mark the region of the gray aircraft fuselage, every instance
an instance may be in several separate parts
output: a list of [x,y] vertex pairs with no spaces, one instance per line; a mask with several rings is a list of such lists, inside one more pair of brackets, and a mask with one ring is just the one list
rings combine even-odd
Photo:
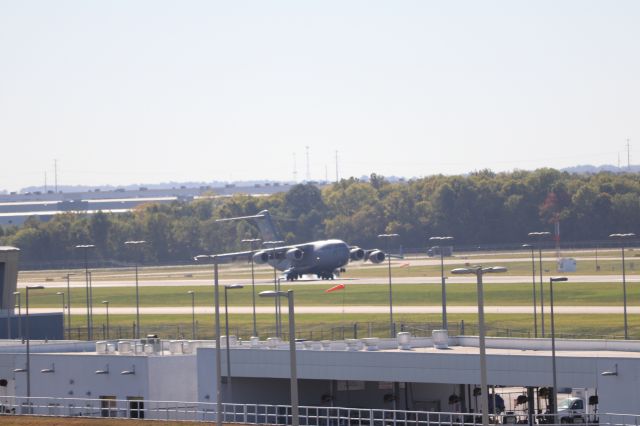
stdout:
[[[306,274],[314,274],[323,279],[329,279],[333,278],[333,272],[338,271],[349,263],[350,255],[350,247],[343,241],[335,239],[330,239],[289,246],[289,249],[298,249],[302,251],[302,256],[300,260],[284,258],[277,255],[275,259],[270,258],[268,263],[280,270],[284,271],[288,279],[295,279]],[[264,252],[269,254],[270,249],[265,249]]]

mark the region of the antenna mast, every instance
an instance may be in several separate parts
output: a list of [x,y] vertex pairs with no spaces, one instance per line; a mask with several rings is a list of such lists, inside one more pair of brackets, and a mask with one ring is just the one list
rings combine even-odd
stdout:
[[627,168],[630,172],[630,143],[628,137],[627,140],[627,162],[628,160]]

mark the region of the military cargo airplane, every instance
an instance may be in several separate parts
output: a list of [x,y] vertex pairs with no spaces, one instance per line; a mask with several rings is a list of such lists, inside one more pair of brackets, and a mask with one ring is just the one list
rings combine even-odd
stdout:
[[382,263],[386,258],[386,254],[379,249],[365,250],[356,246],[350,246],[342,240],[334,239],[322,240],[299,244],[289,245],[280,245],[282,241],[273,223],[268,210],[264,210],[255,215],[222,219],[217,221],[255,220],[264,242],[268,247],[257,251],[233,253],[236,257],[247,256],[253,256],[253,261],[258,264],[268,264],[283,272],[287,280],[294,281],[305,275],[314,274],[319,278],[325,280],[332,279],[341,272],[345,272],[345,266],[351,261],[369,260],[373,263]]

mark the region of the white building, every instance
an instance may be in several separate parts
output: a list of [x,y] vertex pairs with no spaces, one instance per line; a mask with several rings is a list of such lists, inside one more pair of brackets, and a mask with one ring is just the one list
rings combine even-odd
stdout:
[[[163,405],[153,401],[184,401],[184,404],[165,405],[172,408],[172,418],[212,419],[216,394],[215,349],[210,342],[167,342],[143,346],[131,341],[120,343],[99,343],[97,353],[92,343],[74,342],[34,343],[31,358],[31,398],[41,407],[37,410],[63,414],[141,416],[142,409],[146,418],[165,417],[154,409]],[[366,410],[400,410],[415,411],[478,412],[479,402],[473,393],[480,381],[478,337],[450,337],[448,348],[436,349],[431,339],[412,339],[410,346],[400,350],[395,339],[299,342],[297,353],[300,405],[316,407],[356,407]],[[640,341],[567,340],[556,339],[558,388],[588,389],[598,394],[598,412],[601,417],[608,413],[640,414]],[[240,342],[230,348],[231,379],[222,385],[222,398],[225,403],[274,405],[288,405],[290,373],[288,343],[270,342]],[[550,386],[552,382],[552,364],[549,339],[519,339],[487,338],[488,381],[490,385],[522,388],[524,392]],[[0,350],[0,378],[6,379],[5,398],[0,390],[0,404],[21,409],[26,393],[25,356],[22,345],[7,342]],[[227,375],[226,349],[221,354],[223,376]]]

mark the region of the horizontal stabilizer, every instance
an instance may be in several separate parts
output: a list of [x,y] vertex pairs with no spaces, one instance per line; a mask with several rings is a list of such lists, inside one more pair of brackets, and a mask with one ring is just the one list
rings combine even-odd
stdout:
[[232,221],[236,220],[251,219],[256,219],[263,218],[266,216],[263,214],[257,214],[259,215],[244,216],[228,218],[217,219],[216,222]]

